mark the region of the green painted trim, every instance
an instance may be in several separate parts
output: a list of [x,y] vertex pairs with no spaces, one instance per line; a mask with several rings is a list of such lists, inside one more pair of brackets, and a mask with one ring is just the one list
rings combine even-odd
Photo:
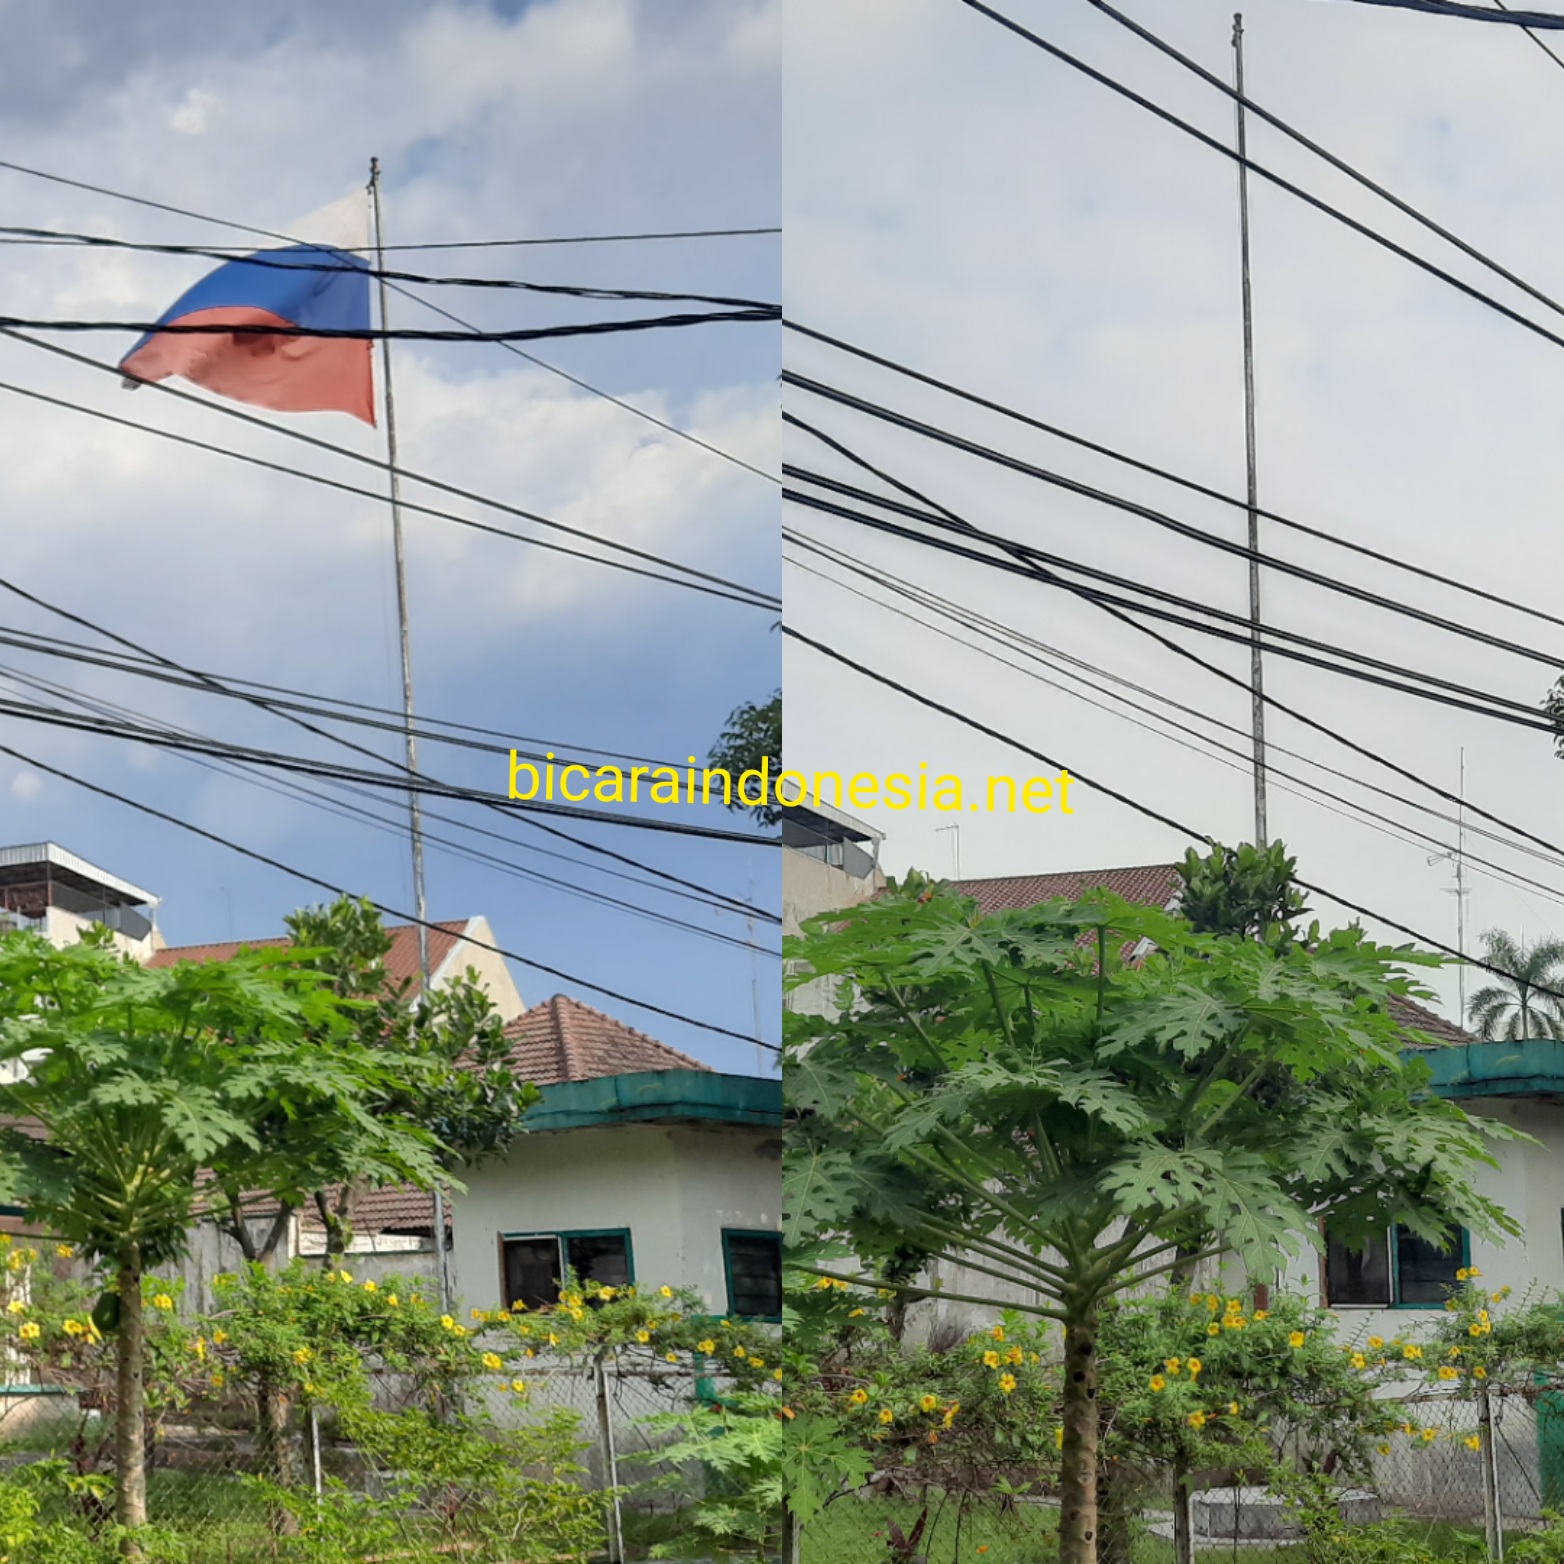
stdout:
[[[624,1240],[629,1281],[627,1285],[636,1286],[636,1274],[632,1234],[628,1227],[575,1230],[546,1230],[511,1232],[501,1232],[500,1237],[502,1244],[514,1240],[554,1238],[557,1242],[575,1238],[620,1236]],[[568,1254],[562,1250],[561,1255],[562,1266],[568,1268]],[[502,1292],[504,1279],[502,1273]]]
[[522,1122],[524,1132],[553,1131],[644,1122],[695,1120],[779,1129],[782,1125],[782,1097],[780,1080],[681,1069],[616,1075],[587,1081],[561,1083],[541,1088],[541,1102],[527,1113]]
[[1553,1039],[1531,1039],[1519,1042],[1491,1041],[1429,1049],[1403,1050],[1402,1059],[1418,1059],[1427,1065],[1432,1073],[1431,1089],[1439,1096],[1453,1099],[1491,1096],[1506,1097],[1564,1095],[1564,1041]]
[[0,1386],[0,1398],[9,1397],[67,1396],[76,1393],[66,1387],[54,1386]]
[[[1400,1300],[1401,1277],[1398,1253],[1395,1247],[1394,1229],[1390,1237],[1392,1260],[1392,1283],[1396,1298],[1389,1307],[1394,1310],[1411,1311],[1444,1310],[1445,1299],[1432,1302],[1404,1302]],[[1457,1269],[1468,1269],[1471,1263],[1469,1231],[1463,1227],[1460,1232]]]
[[721,1234],[728,1313],[731,1318],[780,1324],[782,1317],[780,1313],[773,1315],[742,1315],[735,1309],[730,1243],[731,1237],[750,1238],[761,1238],[775,1241],[778,1249],[779,1275],[780,1280],[781,1234],[776,1230],[755,1230],[722,1228]]

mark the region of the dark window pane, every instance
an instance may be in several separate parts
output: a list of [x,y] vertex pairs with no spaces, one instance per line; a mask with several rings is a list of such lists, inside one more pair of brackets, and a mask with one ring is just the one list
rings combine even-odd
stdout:
[[1457,1237],[1448,1252],[1442,1252],[1435,1246],[1399,1228],[1396,1235],[1399,1302],[1409,1304],[1442,1304],[1448,1295],[1448,1289],[1456,1287],[1455,1271],[1463,1266],[1461,1241]]
[[505,1295],[503,1301],[505,1307],[518,1302],[530,1309],[550,1306],[558,1301],[560,1266],[559,1241],[553,1237],[538,1237],[505,1241],[504,1247]]
[[1340,1238],[1327,1233],[1326,1276],[1326,1302],[1328,1306],[1374,1305],[1387,1306],[1392,1302],[1387,1243],[1383,1237],[1373,1238],[1364,1252],[1351,1251]]
[[782,1305],[781,1282],[780,1238],[772,1235],[731,1235],[727,1237],[730,1312],[742,1316],[779,1317]]
[[631,1282],[627,1241],[624,1235],[574,1236],[566,1240],[567,1262],[580,1282],[615,1287],[627,1287]]

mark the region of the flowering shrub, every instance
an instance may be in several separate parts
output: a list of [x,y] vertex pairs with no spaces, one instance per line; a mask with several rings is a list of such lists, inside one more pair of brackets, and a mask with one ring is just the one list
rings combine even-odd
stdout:
[[1452,1290],[1428,1342],[1424,1361],[1425,1377],[1452,1392],[1473,1396],[1485,1382],[1530,1390],[1539,1376],[1556,1380],[1564,1371],[1564,1311],[1558,1303],[1532,1302],[1509,1308],[1511,1288],[1489,1289],[1477,1267],[1457,1271],[1458,1286]]

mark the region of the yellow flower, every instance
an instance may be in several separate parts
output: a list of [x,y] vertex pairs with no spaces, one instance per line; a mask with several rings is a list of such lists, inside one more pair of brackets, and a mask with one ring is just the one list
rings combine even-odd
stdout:
[[716,1349],[716,1343],[712,1339],[708,1338],[697,1343],[697,1350],[702,1353],[709,1355],[715,1353]]
[[948,1430],[952,1425],[960,1409],[960,1403],[952,1402],[945,1410],[942,1420],[943,1427]]
[[650,1334],[647,1330],[643,1329],[636,1332],[636,1338],[639,1343],[644,1344],[649,1343],[650,1339]]
[[1238,1416],[1240,1411],[1240,1404],[1236,1401],[1231,1401],[1228,1406],[1228,1411],[1231,1416]]
[[[66,1334],[73,1337],[85,1334],[85,1328],[80,1322],[73,1318],[67,1318],[62,1325]],[[195,1344],[198,1353],[204,1349],[204,1343],[198,1337]]]
[[1437,1438],[1437,1430],[1430,1428],[1425,1428],[1421,1430],[1420,1436],[1424,1443],[1430,1443]]
[[1207,1335],[1213,1337],[1221,1335],[1221,1327],[1214,1322],[1207,1326]]
[[221,1368],[213,1371],[211,1378],[211,1383],[214,1388],[221,1388],[225,1382],[225,1377]]
[[1242,1301],[1237,1298],[1231,1298],[1226,1301],[1225,1312],[1229,1314],[1234,1314],[1242,1312]]
[[1161,1393],[1166,1387],[1167,1380],[1160,1374],[1152,1375],[1149,1381],[1149,1388],[1155,1393]]
[[1465,1267],[1456,1269],[1455,1276],[1456,1281],[1461,1282],[1465,1282],[1469,1277],[1471,1272]]
[[156,1309],[167,1311],[173,1309],[173,1301],[170,1295],[163,1293],[157,1293],[152,1300],[153,1305]]
[[1299,1331],[1294,1331],[1290,1333],[1288,1338],[1289,1346],[1295,1349],[1302,1348],[1306,1342],[1306,1337],[1304,1333]]
[[855,1318],[863,1316],[866,1312],[862,1307],[852,1309],[849,1313],[849,1318]]
[[387,1305],[394,1308],[399,1306],[399,1296],[395,1293],[386,1294],[386,1301]]
[[1477,1435],[1467,1435],[1463,1441],[1464,1445],[1470,1450],[1477,1451],[1481,1449],[1481,1438]]
[[1449,1349],[1447,1356],[1452,1360],[1460,1357],[1462,1350],[1459,1346],[1454,1346]]
[[1481,1365],[1476,1365],[1472,1371],[1474,1378],[1481,1380],[1486,1378],[1486,1368]]
[[1380,1349],[1385,1345],[1382,1337],[1372,1335],[1367,1339],[1367,1344],[1370,1349],[1376,1351]]
[[491,1352],[483,1354],[481,1359],[482,1365],[491,1371],[497,1371],[503,1366],[500,1357],[496,1354]]
[[984,1352],[982,1360],[985,1366],[992,1369],[997,1369],[1000,1365],[1000,1356],[996,1351],[991,1350]]
[[932,1394],[925,1394],[920,1401],[920,1409],[927,1413],[935,1411],[938,1406],[938,1397]]
[[454,1319],[450,1314],[441,1315],[439,1323],[442,1327],[448,1331],[452,1330],[455,1325]]
[[41,1327],[35,1322],[28,1321],[19,1326],[18,1336],[23,1340],[35,1340],[41,1335]]
[[1223,1327],[1230,1330],[1241,1330],[1246,1328],[1247,1322],[1244,1316],[1240,1314],[1229,1314],[1224,1316],[1222,1323]]
[[1189,1415],[1187,1420],[1190,1426],[1198,1430],[1203,1428],[1207,1420],[1206,1413],[1197,1410]]
[[783,1370],[779,1368],[774,1371],[772,1376],[773,1380],[780,1382],[783,1378]]
[[526,1382],[520,1378],[516,1378],[511,1381],[510,1389],[517,1395],[525,1394],[528,1388]]
[[63,1259],[68,1259],[73,1257],[74,1251],[70,1245],[64,1243],[60,1243],[55,1246],[56,1256]]
[[1064,1431],[1062,1427],[1058,1427],[1055,1432],[1055,1441],[1056,1449],[1062,1450],[1064,1435]]
[[472,1308],[470,1311],[470,1318],[475,1321],[482,1321],[485,1317],[484,1311],[478,1308]]
[[220,1347],[226,1343],[229,1338],[226,1332],[219,1328],[212,1333],[212,1338],[213,1344]]
[[883,1408],[879,1410],[878,1421],[883,1425],[891,1425],[894,1421],[894,1414],[890,1408]]
[[1483,1333],[1482,1327],[1478,1324],[1474,1323],[1468,1327],[1468,1336],[1475,1338],[1480,1337]]
[[293,1362],[301,1366],[308,1363],[314,1355],[310,1347],[300,1347],[292,1353]]
[[765,1368],[765,1361],[758,1357],[751,1355],[748,1360],[751,1367],[758,1370]]
[[1253,1317],[1256,1322],[1263,1321],[1269,1318],[1269,1310],[1256,1310]]
[[1376,1446],[1378,1453],[1382,1456],[1389,1456],[1391,1446],[1387,1443],[1381,1443]]
[[999,1343],[1005,1341],[1005,1332],[1003,1326],[994,1326],[990,1332],[992,1339]]
[[467,1335],[468,1331],[466,1327],[456,1323],[452,1328],[452,1333],[460,1337]]
[[659,1296],[665,1299],[671,1299],[673,1296],[673,1289],[669,1286],[665,1285],[659,1288]]
[[1403,1347],[1402,1354],[1404,1359],[1411,1361],[1421,1359],[1423,1355],[1422,1347],[1414,1343],[1408,1343]]
[[[198,1336],[193,1339],[192,1347],[199,1361],[204,1361],[206,1354],[206,1343],[203,1337]],[[84,1329],[74,1321],[67,1321],[65,1325],[66,1332],[71,1334],[84,1333]],[[76,1331],[72,1330],[72,1325],[76,1326]]]
[[6,1313],[14,1316],[23,1314],[26,1310],[26,1305],[20,1299],[12,1299],[6,1306]]
[[998,1384],[1003,1394],[1008,1396],[1016,1389],[1017,1381],[1013,1374],[1007,1372],[1001,1375]]
[[734,1347],[734,1355],[741,1360],[747,1356],[747,1350],[741,1345]]
[[352,1275],[342,1268],[337,1274],[338,1279],[345,1284],[350,1284],[353,1280]]
[[676,1352],[672,1351],[668,1351],[664,1355],[666,1361],[672,1363],[678,1363],[678,1356]]
[[597,1295],[601,1301],[612,1301],[616,1294],[616,1289],[610,1286],[601,1286]]
[[861,1387],[852,1392],[849,1398],[850,1403],[854,1405],[862,1405],[866,1403],[868,1399],[868,1392]]
[[1472,1266],[1467,1269],[1467,1274],[1469,1279],[1476,1279],[1481,1277],[1483,1273],[1478,1267]]
[[1004,1360],[1007,1364],[1020,1365],[1024,1360],[1023,1349],[1018,1345],[1013,1345],[1007,1350]]
[[1439,1368],[1438,1373],[1438,1378],[1442,1381],[1453,1381],[1459,1378],[1459,1370],[1448,1365],[1444,1365]]
[[1182,1367],[1182,1359],[1176,1357],[1172,1357],[1165,1361],[1164,1367],[1168,1373],[1173,1376],[1178,1376]]
[[1189,1374],[1193,1378],[1199,1375],[1203,1369],[1203,1365],[1200,1359],[1192,1357],[1187,1361],[1186,1367]]

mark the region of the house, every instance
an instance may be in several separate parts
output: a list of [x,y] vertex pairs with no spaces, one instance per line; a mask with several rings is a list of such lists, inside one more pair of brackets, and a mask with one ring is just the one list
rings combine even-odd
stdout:
[[19,928],[33,929],[58,948],[74,944],[89,926],[100,925],[111,929],[115,946],[137,960],[146,961],[165,944],[155,924],[159,898],[104,870],[51,842],[0,848],[0,934]]
[[[809,805],[789,805],[781,821],[783,853],[783,935],[797,935],[804,920],[819,913],[853,906],[879,893],[887,882],[879,864],[879,849],[884,836],[878,830],[821,800]],[[783,1007],[803,1013],[824,1014],[831,1004],[830,984],[814,980],[784,992]]]
[[780,1318],[781,1090],[778,1080],[723,1074],[570,997],[557,995],[509,1024],[517,1072],[541,1087],[542,1099],[505,1155],[460,1174],[468,1189],[453,1196],[453,1290],[464,1304],[485,1309],[550,1302],[567,1272],[604,1286],[691,1287],[712,1311],[772,1319]]

